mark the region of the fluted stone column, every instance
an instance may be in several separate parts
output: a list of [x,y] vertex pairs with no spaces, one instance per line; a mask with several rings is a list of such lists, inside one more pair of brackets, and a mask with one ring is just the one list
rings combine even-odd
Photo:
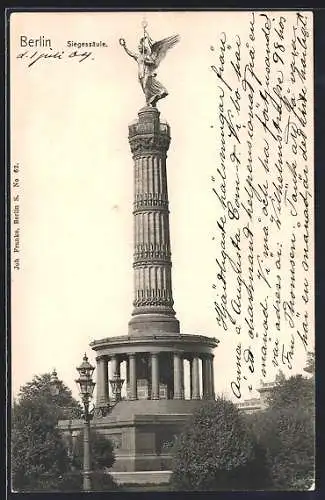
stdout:
[[97,389],[96,406],[98,407],[107,406],[109,401],[109,393],[108,370],[108,360],[106,356],[101,356],[96,358],[97,368],[96,373],[97,371]]
[[205,357],[202,357],[202,375],[203,395],[203,399],[211,399],[211,392],[210,367],[209,360],[207,356],[203,356]]
[[211,395],[211,399],[215,400],[215,396],[214,379],[214,355],[211,354],[210,357],[210,381]]
[[189,369],[190,387],[190,399],[192,399],[193,389],[193,359],[191,358],[189,358]]
[[130,395],[130,399],[132,400],[136,400],[137,398],[137,386],[136,365],[136,355],[134,354],[129,354],[129,379]]
[[126,361],[126,384],[130,383],[129,382],[129,358],[127,358]]
[[151,356],[151,376],[152,380],[151,395],[151,399],[159,399],[159,361],[158,354],[156,353],[152,353]]
[[129,140],[134,162],[134,253],[134,308],[129,325],[129,335],[140,335],[148,332],[159,331],[174,333],[179,333],[179,323],[175,316],[173,305],[171,271],[171,259],[166,159],[170,141],[170,133],[169,126],[165,123],[161,123],[159,118],[160,112],[154,107],[144,107],[139,111],[137,122],[129,126]]
[[185,393],[184,376],[184,359],[185,358],[181,357],[181,387],[182,399],[185,399]]
[[182,399],[182,376],[181,359],[179,353],[174,353],[174,399]]
[[192,399],[200,399],[200,394],[199,375],[199,359],[198,357],[194,357],[192,363]]

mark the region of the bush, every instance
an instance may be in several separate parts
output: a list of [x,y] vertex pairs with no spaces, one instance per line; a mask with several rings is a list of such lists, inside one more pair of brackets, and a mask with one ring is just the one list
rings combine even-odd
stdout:
[[[111,441],[103,434],[91,429],[90,432],[91,457],[93,470],[101,470],[112,467],[115,461],[115,457],[113,449],[113,445]],[[73,458],[72,462],[73,466],[82,471],[83,463],[83,431],[77,437],[75,445],[73,451]]]
[[246,425],[244,419],[234,404],[222,398],[218,398],[215,402],[208,402],[195,413],[190,420],[184,432],[177,438],[174,449],[173,472],[171,479],[171,486],[177,490],[234,490],[261,489],[268,486],[268,475],[264,463],[264,456],[263,449],[259,446]]

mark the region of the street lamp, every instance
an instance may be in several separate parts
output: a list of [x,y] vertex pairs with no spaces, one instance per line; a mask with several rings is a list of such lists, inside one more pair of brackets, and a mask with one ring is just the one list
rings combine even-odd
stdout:
[[79,377],[76,381],[79,387],[81,397],[85,410],[84,419],[85,417],[84,436],[84,452],[83,475],[83,487],[84,491],[91,491],[91,467],[90,444],[90,426],[91,414],[89,410],[90,399],[92,398],[95,384],[92,379],[92,376],[95,368],[88,362],[88,360],[86,353],[83,358],[83,361],[77,369],[79,373]]
[[54,368],[51,374],[50,379],[50,383],[49,381],[50,387],[50,391],[52,396],[56,396],[59,394],[60,390],[60,382],[58,378],[56,370]]
[[110,379],[110,383],[112,388],[112,392],[115,402],[115,404],[121,400],[121,391],[124,381],[124,379],[121,379],[120,376],[116,373],[114,373],[113,378],[114,379]]

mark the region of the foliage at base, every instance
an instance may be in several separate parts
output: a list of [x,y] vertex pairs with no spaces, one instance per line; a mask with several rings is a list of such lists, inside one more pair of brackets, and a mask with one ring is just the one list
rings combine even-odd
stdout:
[[[38,479],[45,473],[49,474],[54,477],[58,477],[68,471],[70,467],[70,463],[66,447],[63,441],[61,432],[57,428],[57,423],[60,418],[65,418],[66,414],[71,418],[78,415],[81,409],[79,404],[72,396],[68,388],[62,384],[60,394],[54,398],[51,394],[50,386],[51,374],[46,374],[36,377],[29,383],[22,387],[17,400],[13,403],[12,414],[11,447],[12,463],[11,461],[13,489],[23,491],[38,483]],[[68,415],[64,408],[69,407]]]
[[173,473],[171,479],[171,486],[176,490],[233,490],[262,489],[268,487],[268,476],[264,464],[264,456],[263,451],[258,445],[251,432],[249,432],[243,417],[233,403],[223,398],[219,398],[214,402],[208,402],[193,415],[185,431],[177,438],[174,450]]
[[[81,472],[69,472],[61,475],[45,474],[36,475],[30,478],[30,484],[25,483],[24,492],[40,492],[44,491],[51,492],[74,492],[83,490],[83,476]],[[112,477],[108,474],[104,472],[93,472],[91,475],[91,491],[110,491],[119,489],[119,487]]]
[[[93,470],[102,470],[106,468],[108,469],[112,467],[115,461],[113,443],[103,434],[91,428],[90,433],[90,442],[92,465]],[[82,470],[83,464],[83,431],[77,436],[73,451],[72,465],[79,470]]]
[[[62,382],[58,396],[53,396],[50,389],[51,373],[33,377],[33,380],[22,387],[12,409],[11,448],[11,461],[12,487],[14,491],[80,491],[82,487],[82,479],[81,472],[83,465],[83,430],[77,438],[75,450],[68,449],[67,443],[57,425],[59,419],[74,418],[80,418],[82,410],[79,403],[73,398],[70,390]],[[93,486],[96,490],[115,489],[116,485],[110,476],[101,472],[106,468],[111,467],[115,460],[112,443],[103,435],[91,430],[91,451],[93,474]]]
[[266,461],[272,483],[272,490],[308,490],[314,482],[315,468],[315,436],[314,419],[315,415],[314,396],[314,380],[297,375],[288,379],[282,378],[269,397],[269,406],[266,411],[247,416],[247,421],[255,435],[258,442],[266,451]]

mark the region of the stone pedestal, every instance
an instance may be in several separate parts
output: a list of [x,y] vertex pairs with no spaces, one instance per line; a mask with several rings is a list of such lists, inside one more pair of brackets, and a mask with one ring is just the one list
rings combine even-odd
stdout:
[[[112,441],[116,459],[111,471],[122,472],[145,471],[162,471],[171,469],[172,459],[171,446],[175,437],[183,430],[189,417],[202,402],[193,400],[161,400],[141,401],[121,401],[114,407],[109,415],[101,418],[94,418],[91,425],[96,428],[96,432],[100,433]],[[59,427],[65,436],[72,432],[76,435],[82,432],[83,420],[72,420],[67,426],[67,421],[59,421]]]

